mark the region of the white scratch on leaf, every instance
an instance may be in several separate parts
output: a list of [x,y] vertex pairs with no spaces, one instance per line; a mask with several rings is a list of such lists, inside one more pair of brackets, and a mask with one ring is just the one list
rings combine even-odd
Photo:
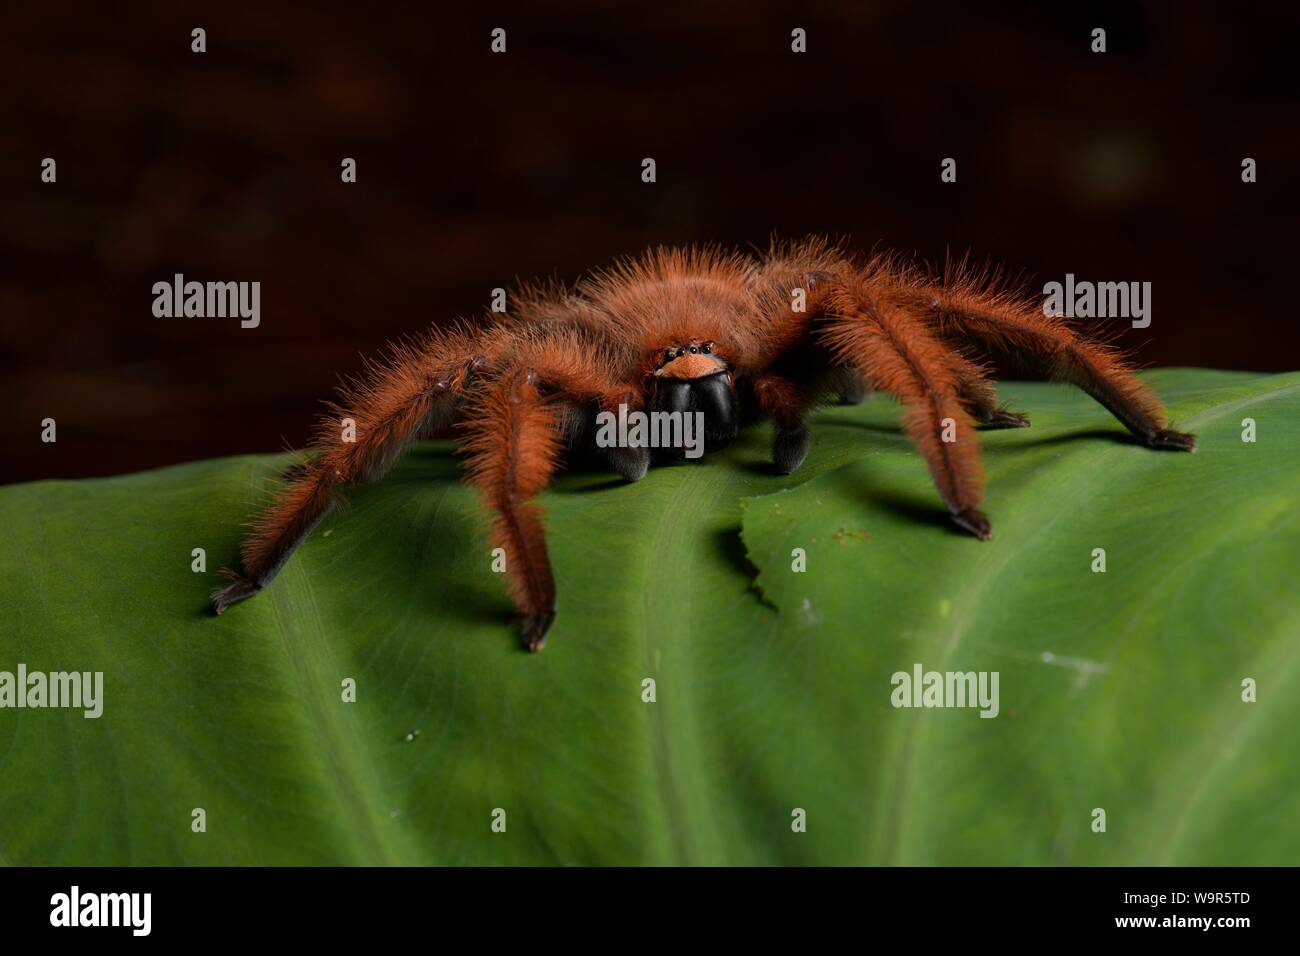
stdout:
[[805,597],[798,609],[799,620],[802,626],[813,626],[817,624],[822,620],[822,616],[814,607],[810,599]]
[[1110,664],[1072,656],[1059,656],[1049,651],[1043,651],[1040,656],[1040,660],[1046,664],[1075,670],[1077,674],[1074,684],[1074,690],[1082,690],[1091,680],[1093,676],[1106,673],[1110,668]]

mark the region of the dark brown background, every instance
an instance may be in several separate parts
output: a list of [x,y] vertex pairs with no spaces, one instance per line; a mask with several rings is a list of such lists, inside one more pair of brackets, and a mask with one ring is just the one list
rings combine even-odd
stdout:
[[[1127,335],[1143,363],[1294,370],[1300,333],[1288,300],[1295,267],[1296,17],[1251,6],[1091,5],[1074,13],[1050,3],[962,12],[935,5],[854,2],[795,5],[755,2],[720,4],[538,3],[529,11],[387,13],[364,4],[308,11],[272,4],[198,12],[163,3],[132,3],[133,13],[35,3],[6,11],[0,51],[5,148],[0,156],[0,361],[3,481],[122,472],[187,459],[300,445],[334,381],[394,334],[483,309],[492,287],[540,274],[567,278],[648,244],[709,240],[762,244],[770,233],[834,232],[935,260],[970,249],[1043,281],[1064,277],[1153,282],[1153,327]],[[178,271],[193,279],[262,281],[262,327],[241,331],[236,320],[154,319],[151,284]],[[492,26],[508,29],[509,53],[495,57],[487,49]],[[1089,53],[1091,27],[1108,28],[1109,53]],[[38,182],[42,157],[57,158],[58,185]],[[359,183],[339,182],[341,157],[358,159]],[[940,183],[939,161],[957,157],[959,183]],[[208,29],[208,53],[189,52],[191,27]],[[809,53],[789,52],[792,27],[808,29]],[[58,444],[39,442],[39,421],[57,418]],[[1260,182],[1240,182],[1242,157],[1258,159]],[[658,160],[658,184],[639,181],[643,156]]]

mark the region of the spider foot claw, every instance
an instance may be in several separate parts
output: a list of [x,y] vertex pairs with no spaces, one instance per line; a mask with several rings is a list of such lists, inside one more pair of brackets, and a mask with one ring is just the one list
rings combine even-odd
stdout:
[[625,479],[629,481],[638,481],[647,475],[651,458],[649,449],[644,447],[612,447],[607,450],[607,457],[612,467]]
[[531,653],[535,653],[543,649],[545,642],[545,637],[555,618],[557,612],[553,610],[524,615],[520,619],[520,629],[522,646]]
[[232,605],[253,596],[262,589],[256,582],[244,577],[240,576],[232,579],[231,583],[212,592],[211,597],[211,609],[213,614],[220,615]]
[[1155,432],[1146,442],[1148,447],[1155,449],[1195,452],[1196,448],[1196,440],[1194,435],[1165,429]]
[[847,406],[855,406],[863,404],[873,397],[873,390],[860,382],[854,381],[845,384],[840,391],[839,404]]
[[998,409],[991,413],[979,423],[988,429],[1026,428],[1030,426],[1030,420],[1027,415],[1013,412],[1003,409]]
[[805,425],[797,428],[778,430],[774,438],[773,459],[776,469],[783,474],[790,474],[799,468],[809,452],[811,440],[809,429]]
[[990,520],[978,509],[970,508],[952,514],[952,521],[963,529],[984,541],[990,540],[992,536]]

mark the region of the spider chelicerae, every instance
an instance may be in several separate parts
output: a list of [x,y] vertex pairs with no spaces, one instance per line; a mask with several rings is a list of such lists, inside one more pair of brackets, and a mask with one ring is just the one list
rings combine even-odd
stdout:
[[[773,243],[764,255],[750,255],[714,247],[660,248],[593,273],[575,285],[527,285],[515,296],[509,315],[431,329],[414,340],[401,342],[346,386],[320,422],[311,457],[291,469],[275,498],[261,511],[242,547],[242,565],[211,598],[216,614],[266,587],[309,533],[338,502],[341,486],[380,478],[410,441],[455,426],[463,440],[470,478],[494,514],[493,543],[505,550],[506,570],[526,649],[539,651],[556,614],[556,594],[537,496],[553,477],[567,449],[592,449],[596,416],[620,409],[702,414],[705,453],[725,446],[747,422],[766,417],[774,422],[772,459],[778,472],[790,473],[801,465],[810,447],[809,411],[826,400],[861,401],[871,389],[894,394],[904,406],[903,428],[920,450],[953,523],[981,540],[991,538],[990,522],[980,510],[983,480],[976,427],[1019,428],[1030,422],[999,403],[986,361],[995,361],[1085,389],[1149,448],[1194,451],[1194,437],[1168,429],[1161,403],[1110,346],[1078,335],[1061,317],[1046,315],[1038,301],[974,270],[955,268],[936,276],[891,256],[862,257],[821,238]],[[650,447],[600,447],[611,466],[629,481],[644,477],[652,461]],[[653,457],[683,457],[680,449],[655,449]]]

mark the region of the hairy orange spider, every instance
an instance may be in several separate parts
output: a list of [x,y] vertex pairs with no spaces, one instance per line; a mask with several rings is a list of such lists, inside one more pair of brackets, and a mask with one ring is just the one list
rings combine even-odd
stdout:
[[[894,394],[906,408],[902,425],[924,456],[938,491],[956,525],[983,540],[991,536],[990,522],[980,510],[983,481],[976,427],[1026,427],[1029,420],[1000,406],[985,360],[1001,357],[1032,373],[1074,384],[1093,396],[1149,448],[1194,451],[1194,436],[1169,430],[1160,402],[1110,346],[1083,338],[1031,298],[964,269],[935,277],[889,256],[858,257],[822,238],[774,244],[756,257],[712,247],[655,249],[572,285],[523,288],[511,316],[431,330],[413,342],[399,344],[347,386],[320,424],[312,458],[292,470],[277,497],[259,514],[242,548],[242,567],[211,598],[216,614],[264,589],[337,500],[339,486],[380,478],[411,440],[456,425],[469,455],[469,475],[494,513],[493,542],[502,547],[525,648],[538,651],[556,615],[556,594],[539,507],[531,500],[551,481],[566,448],[591,445],[597,415],[619,409],[702,415],[705,451],[724,447],[750,419],[774,420],[773,461],[780,472],[797,470],[810,449],[809,409],[833,397],[859,402],[870,388]],[[627,445],[602,448],[613,468],[630,481],[644,477],[651,463],[651,448]],[[343,416],[355,420],[355,441],[344,441],[338,426]],[[680,448],[659,453],[681,458]]]

